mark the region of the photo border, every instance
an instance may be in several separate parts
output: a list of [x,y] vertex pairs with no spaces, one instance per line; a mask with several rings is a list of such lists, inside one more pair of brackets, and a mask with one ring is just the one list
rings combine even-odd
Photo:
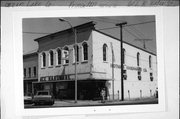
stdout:
[[[14,66],[11,78],[15,80],[6,83],[11,83],[13,91],[13,95],[15,96],[14,105],[15,114],[18,116],[27,116],[50,115],[67,115],[82,114],[80,115],[87,114],[101,114],[106,113],[104,114],[121,113],[135,113],[150,112],[165,111],[166,103],[165,104],[166,99],[165,92],[165,81],[164,58],[164,53],[163,30],[163,15],[162,8],[154,8],[148,7],[144,8],[134,7],[129,8],[129,7],[104,8],[95,7],[91,8],[79,8],[69,9],[65,7],[59,7],[47,8],[41,7],[43,8],[30,8],[22,9],[16,8],[12,14],[12,20],[13,24],[11,27],[13,30],[11,36],[12,36],[10,40],[13,46],[13,54],[14,58],[13,60]],[[22,28],[22,18],[35,18],[68,17],[75,17],[106,16],[133,16],[137,15],[155,15],[156,21],[156,37],[157,55],[157,59],[158,89],[159,95],[158,100],[158,104],[134,105],[127,105],[105,106],[100,106],[78,107],[72,107],[50,108],[42,108],[24,109],[23,92],[23,48],[22,44],[23,39]],[[8,55],[11,54],[7,50]],[[8,35],[10,34],[5,34]]]

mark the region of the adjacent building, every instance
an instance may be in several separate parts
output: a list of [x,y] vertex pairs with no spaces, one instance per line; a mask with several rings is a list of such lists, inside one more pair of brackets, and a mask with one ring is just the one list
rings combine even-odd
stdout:
[[33,53],[24,54],[23,57],[23,61],[24,77],[24,95],[28,95],[32,94],[33,90],[32,86],[32,82],[38,81],[38,54],[37,52],[33,52]]
[[[46,89],[51,90],[57,99],[74,99],[75,93],[75,47],[77,50],[77,91],[77,95],[78,99],[86,99],[95,100],[101,98],[101,91],[105,90],[106,95],[105,95],[107,99],[121,100],[122,89],[123,89],[125,99],[143,98],[148,97],[154,97],[157,86],[157,67],[156,54],[153,53],[140,48],[126,42],[123,42],[123,64],[124,69],[123,74],[123,80],[121,77],[121,55],[120,40],[112,36],[95,29],[95,22],[89,22],[75,27],[77,34],[77,45],[75,46],[74,42],[75,36],[73,30],[69,29],[55,33],[36,39],[35,40],[39,45],[37,60],[38,62],[32,65],[31,64],[31,68],[38,66],[38,81],[33,77],[34,83],[33,81],[34,93],[38,90],[42,90]],[[29,68],[27,65],[24,72],[27,72],[26,76],[29,77],[29,74],[33,74],[33,71],[30,72]],[[122,79],[123,81],[123,88],[121,85]],[[28,82],[28,81],[25,77],[25,81]]]

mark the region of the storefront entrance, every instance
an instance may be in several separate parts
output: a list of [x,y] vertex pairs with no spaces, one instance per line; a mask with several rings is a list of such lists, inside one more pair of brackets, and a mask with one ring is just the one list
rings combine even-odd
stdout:
[[[74,100],[75,94],[74,90],[75,88],[75,81],[62,81],[58,82],[42,82],[34,83],[34,92],[35,94],[37,90],[50,90],[53,94],[55,98],[55,99],[62,100]],[[108,88],[107,90],[105,83],[106,85],[106,80],[80,80],[77,82],[77,86],[78,94],[77,92],[78,98],[78,100],[100,100],[101,98],[101,90],[104,89],[106,90],[106,98],[108,94]]]

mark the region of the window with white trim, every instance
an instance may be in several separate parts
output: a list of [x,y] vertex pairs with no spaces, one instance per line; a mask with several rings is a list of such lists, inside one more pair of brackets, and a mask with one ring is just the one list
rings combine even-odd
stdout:
[[65,57],[64,64],[68,64],[69,62],[69,48],[67,47],[65,47],[63,53],[64,59]]
[[87,61],[88,59],[88,45],[85,41],[82,45],[83,51],[83,61]]
[[54,54],[52,50],[50,50],[49,53],[49,66],[53,66],[54,62]]
[[75,46],[74,45],[73,52],[73,62],[75,62],[75,49],[76,47],[76,61],[79,62],[79,46],[77,45]]
[[56,59],[56,65],[60,65],[61,63],[61,56],[62,58],[61,53],[61,49],[58,48],[57,50]]
[[41,56],[41,66],[42,68],[46,67],[46,55],[44,51]]

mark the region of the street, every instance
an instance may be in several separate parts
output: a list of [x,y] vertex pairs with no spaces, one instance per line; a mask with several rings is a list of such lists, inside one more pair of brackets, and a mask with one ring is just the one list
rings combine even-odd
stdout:
[[88,100],[78,100],[77,103],[74,103],[74,100],[56,100],[54,104],[52,105],[39,105],[29,104],[25,104],[25,108],[47,108],[62,107],[75,107],[90,106],[105,106],[109,105],[107,106],[112,105],[134,105],[149,104],[158,104],[158,98],[146,98],[148,99],[135,100],[131,100],[119,101],[117,100],[113,101],[111,100],[103,102],[100,100],[96,101]]

